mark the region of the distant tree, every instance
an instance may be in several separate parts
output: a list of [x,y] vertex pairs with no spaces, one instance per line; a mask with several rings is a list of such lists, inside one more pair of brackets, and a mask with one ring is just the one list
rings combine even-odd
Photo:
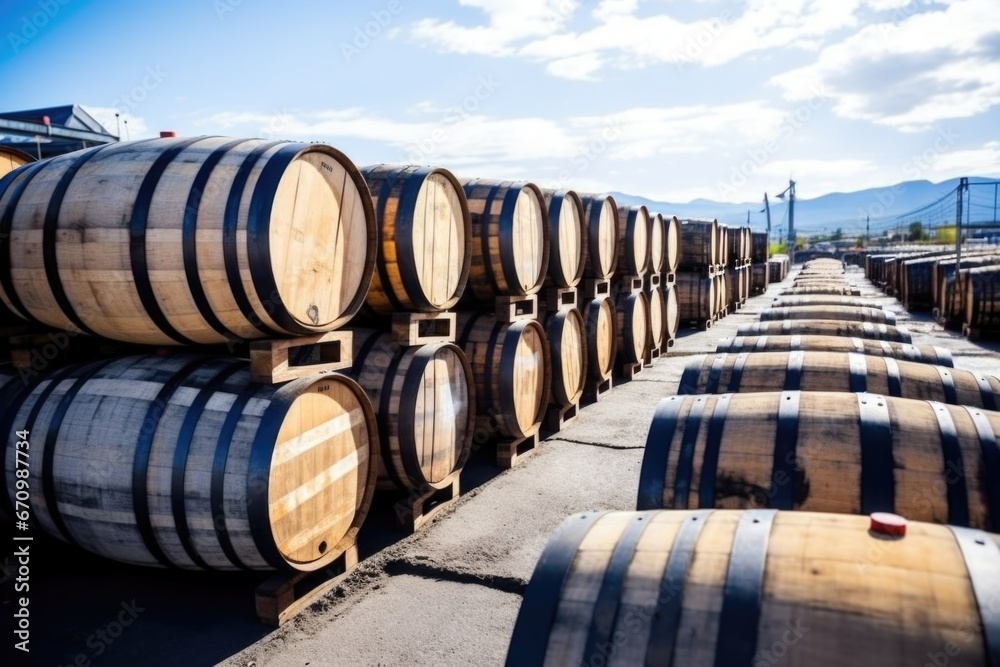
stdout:
[[795,247],[796,251],[801,250],[805,247],[806,239],[800,236],[797,236],[795,242]]
[[855,247],[858,248],[863,248],[864,246],[864,241],[863,237],[859,236],[855,238]]
[[917,242],[926,240],[927,237],[924,231],[922,222],[917,221],[910,224],[909,229],[908,240],[912,242]]
[[838,227],[831,236],[831,241],[838,241],[842,240],[843,236],[843,232],[842,228]]

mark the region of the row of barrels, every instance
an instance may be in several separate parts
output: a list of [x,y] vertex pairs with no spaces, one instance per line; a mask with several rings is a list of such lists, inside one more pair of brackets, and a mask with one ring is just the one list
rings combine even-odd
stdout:
[[716,220],[684,219],[679,223],[681,250],[678,270],[693,272],[721,271],[728,266],[741,266],[750,261],[753,251],[753,241],[751,229],[745,226],[739,227],[722,224]]
[[1000,332],[1000,255],[990,251],[975,251],[963,254],[960,260],[954,252],[938,251],[929,253],[871,254],[863,257],[866,274],[888,294],[896,294],[907,310],[914,312],[931,312],[937,321],[946,327],[959,330],[973,337],[992,337]]
[[[774,664],[786,658],[796,664],[974,664],[994,664],[1000,657],[1000,629],[994,607],[1000,603],[1000,456],[996,448],[1000,414],[995,412],[1000,378],[952,368],[947,351],[882,340],[879,336],[797,333],[739,337],[720,343],[717,357],[693,360],[682,376],[677,396],[662,399],[651,424],[640,474],[636,512],[594,512],[569,518],[550,539],[528,586],[508,652],[507,665],[606,664]],[[762,314],[764,322],[830,322],[798,318],[816,308],[840,308],[836,316],[859,322],[893,319],[847,297],[827,294],[823,286],[850,289],[839,263],[814,259],[798,274],[817,285],[789,290]],[[936,609],[913,630],[912,617]]]

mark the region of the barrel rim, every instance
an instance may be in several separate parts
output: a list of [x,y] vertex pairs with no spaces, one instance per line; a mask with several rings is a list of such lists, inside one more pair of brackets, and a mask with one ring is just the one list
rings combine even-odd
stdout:
[[[565,288],[573,287],[579,284],[584,275],[586,266],[586,251],[588,236],[588,228],[585,210],[581,196],[573,190],[565,189],[552,191],[542,190],[543,196],[550,199],[548,214],[550,249],[547,274],[557,286]],[[578,230],[581,239],[578,265],[575,274],[567,278],[561,270],[562,264],[558,243],[552,243],[552,239],[557,235],[558,220],[561,214],[561,208],[565,203],[568,198],[577,210]]]
[[[566,392],[566,388],[561,380],[563,376],[561,355],[551,354],[552,366],[550,386],[551,390],[549,400],[553,404],[563,406],[575,405],[579,402],[586,387],[587,381],[587,372],[582,372],[577,386],[571,394]],[[562,339],[562,334],[567,321],[571,317],[576,317],[584,340],[580,350],[583,358],[582,369],[588,369],[588,347],[586,323],[578,308],[571,308],[550,314],[545,326],[550,348],[554,346],[554,341]],[[555,382],[557,377],[561,378],[559,382]]]

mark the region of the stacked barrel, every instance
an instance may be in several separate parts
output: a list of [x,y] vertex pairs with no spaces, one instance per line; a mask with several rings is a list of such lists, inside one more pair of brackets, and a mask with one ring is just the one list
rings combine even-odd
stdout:
[[676,285],[680,321],[683,326],[695,326],[703,330],[711,327],[722,315],[722,302],[725,290],[723,273],[726,251],[720,237],[720,227],[717,220],[680,220],[680,240],[681,250]]
[[[200,137],[123,142],[24,165],[0,179],[0,300],[20,318],[51,328],[26,344],[57,348],[83,334],[119,342],[108,354],[74,358],[71,354],[32,356],[12,370],[20,379],[3,383],[0,418],[5,427],[4,510],[59,539],[124,563],[193,569],[320,569],[350,551],[372,496],[377,469],[376,426],[370,399],[347,375],[298,366],[288,351],[307,347],[322,350],[321,368],[341,369],[349,364],[351,336],[341,330],[365,301],[375,264],[375,214],[364,178],[346,156],[327,145]],[[210,345],[240,346],[251,340],[251,362]],[[34,464],[26,482],[16,461],[29,446]]]
[[760,295],[767,291],[770,281],[769,259],[770,255],[768,234],[764,232],[752,232],[751,237],[751,243],[750,290],[752,295]]
[[[783,294],[756,325],[720,345],[718,356],[694,360],[682,375],[678,395],[661,400],[651,424],[639,478],[637,512],[595,512],[570,518],[553,536],[529,584],[511,642],[507,664],[758,664],[775,656],[804,664],[869,663],[875,651],[880,665],[943,664],[960,653],[974,665],[996,660],[995,614],[984,601],[1000,600],[996,574],[1000,569],[1000,467],[995,444],[1000,427],[1000,378],[953,368],[946,350],[911,346],[888,312],[826,288],[851,288],[837,260],[814,260],[803,268],[796,294]],[[912,631],[912,619],[929,605],[945,613]],[[944,604],[937,580],[952,582]],[[969,628],[958,640],[955,627]]]
[[750,271],[752,255],[752,235],[750,227],[730,227],[727,232],[728,253],[725,280],[729,312],[734,312],[744,306],[750,295],[751,278]]

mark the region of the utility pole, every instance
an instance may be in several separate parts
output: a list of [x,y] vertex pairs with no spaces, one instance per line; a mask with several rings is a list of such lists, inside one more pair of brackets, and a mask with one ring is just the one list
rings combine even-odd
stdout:
[[865,245],[866,249],[870,244],[870,215],[866,215],[866,224]]
[[968,188],[968,179],[963,176],[957,189],[956,218],[956,271],[961,270],[961,252],[963,228],[962,224],[963,208],[963,198],[965,190]]
[[768,237],[770,243],[771,227],[771,218],[768,197],[765,192],[764,198],[764,202],[765,208],[762,212],[766,212],[767,228]]
[[788,238],[788,243],[789,265],[793,265],[795,257],[795,245],[796,237],[794,223],[795,189],[795,181],[789,180],[789,215]]

